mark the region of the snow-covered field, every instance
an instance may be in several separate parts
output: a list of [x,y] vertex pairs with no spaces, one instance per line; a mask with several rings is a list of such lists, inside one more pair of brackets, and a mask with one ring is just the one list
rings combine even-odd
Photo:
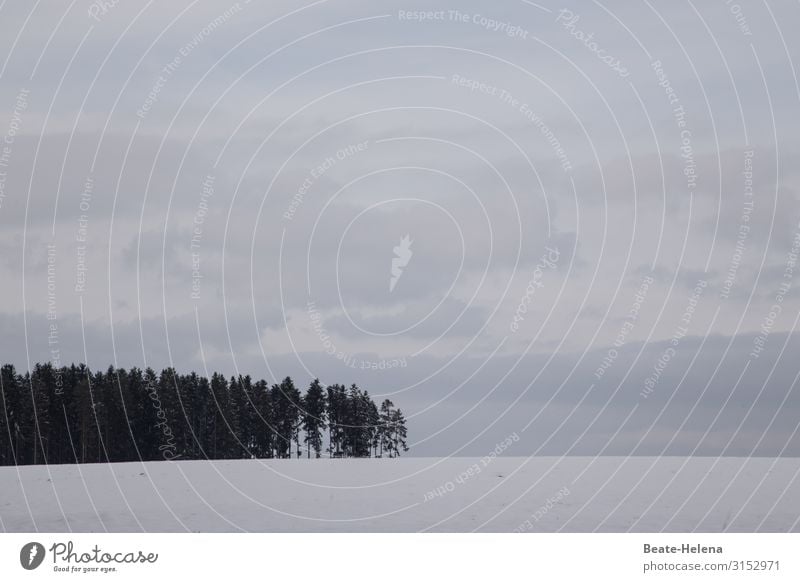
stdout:
[[365,460],[166,462],[0,468],[0,527],[6,531],[84,532],[259,531],[266,532],[477,531],[797,531],[800,514],[800,459],[759,459],[570,457],[558,458],[433,459],[423,458]]

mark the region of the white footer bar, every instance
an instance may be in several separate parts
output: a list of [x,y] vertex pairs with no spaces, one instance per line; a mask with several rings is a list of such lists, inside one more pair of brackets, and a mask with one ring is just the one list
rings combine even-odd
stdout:
[[1,534],[0,539],[0,580],[144,580],[324,580],[328,582],[390,581],[419,582],[434,580],[480,581],[521,580],[800,580],[800,534]]

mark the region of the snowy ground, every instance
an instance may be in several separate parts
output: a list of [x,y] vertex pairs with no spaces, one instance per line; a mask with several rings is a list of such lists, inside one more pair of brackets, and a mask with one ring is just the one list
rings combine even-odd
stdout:
[[369,531],[667,531],[800,531],[800,459],[625,458],[555,458],[436,459],[426,458],[363,460],[183,462],[132,463],[101,465],[0,468],[0,528],[9,532],[172,531],[356,532]]

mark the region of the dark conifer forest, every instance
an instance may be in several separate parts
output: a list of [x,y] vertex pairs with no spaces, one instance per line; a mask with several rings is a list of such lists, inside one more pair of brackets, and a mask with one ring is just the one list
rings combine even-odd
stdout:
[[396,457],[408,450],[406,424],[402,411],[387,399],[377,406],[368,393],[357,386],[332,385],[325,387],[316,379],[302,392],[289,377],[271,386],[265,381],[242,376],[228,378],[215,372],[210,378],[193,373],[179,374],[171,367],[162,371],[108,368],[107,372],[95,372],[83,365],[56,368],[49,364],[37,364],[30,373],[20,374],[10,364],[0,368],[0,465],[58,464],[201,459]]

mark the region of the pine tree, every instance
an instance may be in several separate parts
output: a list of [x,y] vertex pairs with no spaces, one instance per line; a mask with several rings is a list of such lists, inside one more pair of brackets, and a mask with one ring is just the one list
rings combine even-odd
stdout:
[[360,400],[360,391],[354,383],[350,388],[347,397],[347,404],[345,410],[345,417],[343,421],[345,425],[344,429],[345,437],[344,449],[347,457],[357,457],[360,447],[360,433],[361,429],[360,422],[361,411]]
[[179,387],[179,399],[186,417],[185,430],[181,430],[181,439],[178,444],[178,453],[182,458],[193,459],[202,458],[206,456],[203,450],[203,442],[202,435],[207,422],[207,408],[208,380],[193,372],[189,375],[179,377],[178,381]]
[[300,423],[301,399],[300,393],[295,387],[292,379],[287,376],[280,385],[274,385],[271,391],[276,430],[276,457],[281,458],[291,458],[292,449],[292,443],[299,440],[298,432]]
[[400,457],[400,451],[406,452],[409,450],[406,441],[407,435],[406,422],[402,411],[398,408],[393,412],[391,421],[392,431],[392,448],[396,456]]
[[394,414],[394,405],[391,400],[385,399],[381,405],[379,418],[378,437],[380,448],[380,456],[382,457],[385,451],[391,459],[393,452],[394,441],[392,432],[392,425]]
[[237,378],[231,378],[229,391],[230,407],[229,423],[231,428],[232,436],[231,448],[227,458],[248,458],[250,454],[249,432],[250,433],[247,408],[247,399],[245,381],[249,386],[250,380],[248,376],[246,380],[241,375]]
[[[143,450],[145,434],[143,406],[150,404],[144,389],[144,374],[141,369],[133,367],[127,375],[125,388],[124,392],[127,396],[125,400],[125,410],[127,421],[126,431],[132,449],[128,453],[130,458],[125,460],[143,460],[145,454]],[[80,376],[74,381],[79,382]]]
[[326,426],[325,418],[326,416],[326,410],[325,393],[318,379],[315,379],[309,387],[303,401],[303,430],[305,434],[304,440],[307,447],[307,457],[311,458],[311,451],[313,448],[316,458],[320,458],[323,444],[322,432]]
[[0,371],[0,465],[16,465],[17,451],[15,444],[19,439],[18,420],[15,414],[19,407],[18,403],[19,391],[16,372],[12,365],[4,365]]
[[365,397],[367,400],[367,409],[368,435],[370,450],[370,456],[377,456],[380,439],[380,414],[376,405],[365,391]]
[[224,459],[229,449],[228,444],[230,440],[230,428],[228,422],[230,415],[228,385],[227,380],[220,374],[214,373],[209,384],[211,401],[210,406],[211,410],[209,414],[209,444],[207,451],[211,459]]
[[49,415],[50,405],[50,397],[48,385],[52,380],[53,374],[53,366],[49,363],[36,365],[30,379],[31,398],[32,402],[33,424],[35,432],[33,452],[33,464],[47,463],[47,453],[50,441],[50,419]]
[[156,437],[158,444],[158,458],[179,456],[178,445],[181,439],[180,430],[185,422],[185,415],[178,397],[178,376],[174,367],[163,370],[159,378],[158,387],[159,407],[156,412],[158,419],[156,427]]
[[347,396],[345,387],[337,384],[327,388],[327,402],[329,433],[329,456],[334,458],[344,456],[343,448],[345,439],[345,432],[346,410]]
[[266,381],[260,380],[254,384],[252,388],[253,392],[250,399],[254,406],[253,415],[253,425],[255,449],[255,456],[261,458],[273,458],[275,455],[274,451],[276,439],[275,419],[272,406],[270,391]]
[[368,393],[359,389],[354,383],[349,390],[348,399],[346,425],[346,449],[348,456],[360,458],[370,456],[373,441],[370,414],[370,404],[371,400]]

